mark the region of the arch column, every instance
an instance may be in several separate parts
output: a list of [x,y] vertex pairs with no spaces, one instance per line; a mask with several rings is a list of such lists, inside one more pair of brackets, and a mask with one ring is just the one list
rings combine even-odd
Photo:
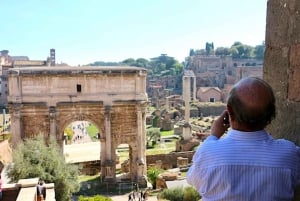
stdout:
[[[103,161],[101,170],[102,178],[104,177],[104,180],[107,181],[115,180],[115,161],[112,160],[112,152],[111,154],[112,149],[111,130],[111,107],[112,106],[108,105],[106,106],[105,107],[104,115],[105,117],[105,123],[104,121],[105,127],[105,143],[101,143],[102,145],[105,144],[105,153],[101,153],[101,162],[104,157],[104,161]],[[103,157],[102,156],[103,154],[105,156]]]
[[111,106],[105,106],[105,130],[106,146],[106,152],[105,157],[106,155],[106,160],[111,160],[111,144],[112,146],[111,141]]
[[50,107],[49,109],[50,125],[50,135],[51,137],[55,137],[56,139],[56,108],[54,107]]
[[19,142],[21,142],[23,136],[20,135],[22,135],[21,130],[21,112],[22,104],[15,104],[10,108],[13,112],[13,113],[11,117],[12,124],[11,131],[12,146],[15,148]]
[[146,173],[147,168],[146,165],[146,153],[145,155],[146,147],[146,114],[146,109],[147,103],[145,102],[138,104],[136,108],[137,108],[137,155],[136,164],[133,164],[137,166],[135,175],[136,173],[137,182],[140,183],[144,181],[140,180],[143,178]]

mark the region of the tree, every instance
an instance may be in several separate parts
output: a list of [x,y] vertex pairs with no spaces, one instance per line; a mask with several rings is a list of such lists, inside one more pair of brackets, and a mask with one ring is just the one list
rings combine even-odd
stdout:
[[155,144],[158,139],[160,139],[161,135],[160,133],[160,129],[158,128],[149,128],[151,129],[147,129],[146,135],[147,141],[147,146],[149,146],[149,142],[153,143],[152,144],[152,146]]
[[176,61],[176,62],[173,66],[173,67],[175,70],[175,74],[178,75],[182,73],[184,65],[183,67],[183,64]]
[[232,56],[232,58],[239,58],[239,52],[237,48],[235,47],[231,47],[230,52]]
[[221,56],[225,55],[225,51],[223,50],[226,48],[222,47],[218,47],[215,51],[215,55]]
[[132,58],[129,58],[125,60],[121,62],[121,63],[125,64],[129,66],[133,65],[135,62],[136,61]]
[[206,42],[206,48],[205,46],[206,53],[207,55],[211,55],[214,51],[214,46],[213,42],[211,43]]
[[194,56],[195,54],[195,53],[194,49],[190,49],[189,56]]
[[137,59],[135,64],[137,65],[135,66],[142,67],[148,67],[149,65],[149,61],[146,59],[143,58],[139,58]]
[[195,53],[197,55],[206,55],[206,50],[204,49],[199,49],[201,50],[196,50]]
[[65,162],[64,157],[59,147],[54,138],[52,138],[46,143],[43,136],[40,135],[35,138],[27,140],[18,144],[17,148],[13,152],[13,163],[8,166],[7,174],[12,182],[16,182],[20,179],[33,178],[37,177],[43,179],[47,183],[55,183],[55,196],[56,200],[65,201],[71,200],[71,194],[78,191],[80,186],[78,180],[78,167]]
[[258,59],[263,59],[264,57],[265,48],[265,44],[263,43],[264,44],[255,46],[254,50],[255,58]]

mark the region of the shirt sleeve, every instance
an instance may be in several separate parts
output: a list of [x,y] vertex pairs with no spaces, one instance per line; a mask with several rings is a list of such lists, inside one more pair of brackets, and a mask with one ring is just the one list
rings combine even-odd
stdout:
[[200,162],[202,157],[202,152],[203,152],[202,148],[204,148],[207,143],[219,140],[220,139],[213,135],[211,135],[206,138],[206,139],[203,143],[203,144],[199,146],[192,159],[192,164],[187,173],[187,178],[186,178],[188,183],[193,186],[199,191],[201,183],[200,180],[201,180],[199,172],[201,167],[199,165]]
[[209,135],[206,139],[205,141],[214,141],[220,139],[218,138],[217,137],[213,135]]
[[219,139],[215,136],[213,135],[209,135],[205,140],[202,145],[200,145],[194,155],[192,160],[192,164],[187,173],[186,179],[189,184],[193,186],[199,191],[201,183],[200,182],[198,178],[199,178],[198,174],[199,174],[201,166],[200,168],[199,164],[201,160],[202,150],[202,146],[207,143],[211,141],[215,141]]

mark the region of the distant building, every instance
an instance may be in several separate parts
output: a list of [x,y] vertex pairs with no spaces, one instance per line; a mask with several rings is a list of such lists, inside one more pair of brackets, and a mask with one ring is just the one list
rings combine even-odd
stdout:
[[262,66],[238,66],[236,69],[236,75],[237,81],[243,78],[253,76],[257,77],[262,78],[263,75]]
[[12,60],[12,58],[8,55],[9,51],[7,50],[4,50],[0,51],[0,65],[7,65],[11,64]]
[[218,102],[222,101],[222,91],[217,87],[200,87],[197,92],[197,98],[198,98],[200,102]]
[[8,50],[4,50],[0,51],[0,107],[5,107],[7,103],[7,97],[9,93],[8,79],[7,72],[10,69],[16,67],[22,67],[31,66],[35,67],[44,66],[49,66],[50,64],[49,62],[54,60],[55,63],[55,50],[51,48],[50,53],[50,58],[52,58],[52,60],[30,60],[28,56],[10,56]]
[[218,87],[222,90],[226,84],[233,84],[240,80],[241,78],[250,76],[254,76],[261,77],[262,75],[263,60],[253,59],[233,59],[232,57],[228,56],[204,55],[195,55],[187,58],[188,66],[189,69],[193,70],[196,76],[197,81],[196,82],[197,88],[202,87]]
[[51,48],[53,49],[50,49],[50,66],[55,66],[56,62],[55,53],[55,49]]
[[4,107],[7,102],[8,90],[8,84],[7,71],[11,68],[13,67],[10,65],[0,65],[0,107]]
[[12,57],[8,55],[9,51],[7,50],[4,50],[0,51],[0,107],[4,107],[7,101],[8,89],[8,82],[7,73],[8,69],[12,68]]
[[14,61],[28,61],[29,59],[29,57],[27,56],[11,56],[13,62]]
[[16,60],[18,61],[13,61],[13,67],[18,67],[33,66],[47,66],[47,61],[43,60]]

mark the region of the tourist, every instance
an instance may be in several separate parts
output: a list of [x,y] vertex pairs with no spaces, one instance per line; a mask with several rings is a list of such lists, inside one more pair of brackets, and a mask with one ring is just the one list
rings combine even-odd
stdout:
[[150,191],[146,190],[143,195],[143,199],[146,201],[147,201],[149,196],[149,192]]
[[37,201],[42,201],[46,200],[46,186],[45,188],[43,180],[39,180],[37,187]]
[[129,201],[133,200],[131,198],[131,194],[129,194],[128,197],[128,201]]
[[[212,200],[241,201],[250,200],[265,201],[292,200],[294,196],[294,191],[300,184],[300,148],[293,143],[287,140],[281,139],[276,140],[270,134],[265,131],[266,126],[275,118],[275,98],[272,88],[264,80],[253,77],[249,77],[241,80],[235,84],[229,94],[227,105],[227,110],[222,113],[220,117],[213,122],[211,130],[211,134],[198,149],[193,157],[193,163],[188,172],[187,177],[187,181],[196,188],[201,195],[203,201]],[[224,124],[227,114],[229,117],[230,128],[225,136],[222,135],[229,129],[229,124]]]

